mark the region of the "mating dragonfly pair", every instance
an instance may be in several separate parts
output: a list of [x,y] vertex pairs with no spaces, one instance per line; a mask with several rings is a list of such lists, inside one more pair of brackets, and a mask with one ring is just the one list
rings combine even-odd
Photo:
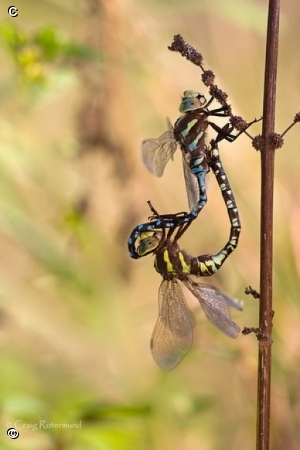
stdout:
[[[175,123],[174,127],[169,123],[169,129],[157,139],[150,139],[143,142],[142,147],[143,160],[148,170],[157,176],[162,176],[167,163],[173,156],[179,143],[182,152],[183,168],[190,212],[184,213],[160,215],[148,201],[153,214],[147,223],[140,224],[132,232],[128,241],[128,247],[131,258],[137,259],[153,253],[155,257],[154,267],[163,279],[159,289],[159,315],[151,339],[151,348],[154,359],[160,367],[170,370],[177,366],[191,346],[192,341],[194,318],[186,303],[178,279],[182,282],[199,301],[207,317],[214,325],[231,338],[236,338],[240,331],[239,326],[230,319],[229,307],[242,309],[240,303],[214,287],[193,280],[192,275],[197,277],[210,276],[216,273],[237,246],[241,229],[239,214],[234,197],[220,158],[218,143],[224,139],[232,142],[256,120],[246,125],[243,130],[233,135],[233,126],[228,123],[222,128],[209,120],[209,116],[229,117],[228,106],[210,110],[209,107],[214,99],[213,97],[207,102],[203,95],[194,91],[185,91],[179,109],[182,114]],[[181,250],[178,241],[198,215],[207,201],[205,178],[210,169],[214,173],[222,194],[227,210],[230,222],[230,234],[227,243],[216,255],[208,254],[194,257]],[[207,143],[205,133],[209,126],[218,133],[216,138]]]

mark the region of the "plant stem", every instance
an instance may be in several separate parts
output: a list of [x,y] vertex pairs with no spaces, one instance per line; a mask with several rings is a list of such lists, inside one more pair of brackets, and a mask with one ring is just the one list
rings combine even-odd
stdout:
[[268,450],[270,439],[270,403],[271,369],[272,325],[273,312],[272,307],[272,279],[273,257],[273,199],[274,177],[274,148],[270,139],[274,132],[275,122],[275,108],[276,88],[278,45],[279,23],[280,0],[269,0],[269,8],[266,53],[266,60],[264,90],[263,119],[263,129],[262,134],[264,141],[264,145],[261,151],[261,253],[260,282],[260,303],[259,326],[261,335],[259,339],[259,359],[258,363],[257,432],[256,446],[257,450]]

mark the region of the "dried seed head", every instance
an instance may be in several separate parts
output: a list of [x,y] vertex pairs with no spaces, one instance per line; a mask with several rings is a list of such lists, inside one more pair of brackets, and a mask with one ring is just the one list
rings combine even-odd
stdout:
[[297,112],[295,115],[294,119],[294,123],[299,122],[300,122],[300,112]]
[[252,146],[258,151],[262,151],[262,150],[264,146],[264,140],[262,136],[263,135],[258,135],[254,137],[252,141]]
[[283,135],[277,134],[279,133],[275,133],[271,135],[269,139],[270,145],[271,145],[273,149],[281,148],[283,146],[284,140],[282,136]]
[[211,85],[209,91],[211,96],[212,96],[223,106],[228,106],[226,103],[228,96],[225,92],[220,89],[219,89],[217,85]]
[[203,58],[201,54],[196,51],[193,47],[189,46],[188,46],[190,49],[188,52],[190,56],[188,57],[187,58],[196,65],[202,68]]
[[226,105],[227,107],[228,108],[224,109],[224,114],[227,116],[232,116],[232,112],[231,105]]
[[173,41],[172,44],[167,48],[171,51],[178,51],[180,52],[184,47],[185,42],[181,35],[179,33],[178,35],[174,35]]
[[241,131],[247,128],[247,122],[240,116],[231,116],[230,121],[232,125],[233,125],[236,130]]
[[196,65],[201,67],[203,71],[202,65],[203,59],[203,58],[201,54],[194,48],[190,45],[186,43],[180,34],[174,36],[172,44],[167,48],[171,51],[176,51],[180,53],[189,60]]
[[201,77],[204,84],[204,85],[208,87],[213,85],[215,78],[215,77],[214,73],[210,70],[205,70]]
[[254,289],[250,286],[249,286],[247,287],[246,287],[244,292],[245,292],[246,295],[251,295],[254,297],[252,298],[258,299],[260,298],[260,294]]

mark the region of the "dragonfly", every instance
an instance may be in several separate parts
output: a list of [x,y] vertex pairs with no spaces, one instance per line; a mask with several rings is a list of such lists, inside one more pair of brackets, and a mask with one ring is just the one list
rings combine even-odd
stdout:
[[128,241],[128,248],[131,257],[135,259],[140,257],[135,250],[135,244],[142,231],[149,231],[160,227],[169,228],[191,222],[197,217],[207,201],[205,178],[210,169],[210,164],[208,156],[208,146],[206,140],[206,130],[210,126],[217,132],[216,143],[224,139],[232,142],[251,125],[258,120],[251,121],[236,135],[232,135],[233,127],[227,123],[222,129],[213,122],[208,120],[209,116],[229,117],[228,107],[223,106],[219,108],[210,110],[209,107],[214,99],[212,96],[208,102],[204,95],[197,91],[184,91],[179,110],[182,114],[176,121],[174,127],[168,120],[168,130],[156,139],[150,139],[143,141],[141,149],[143,162],[148,170],[158,177],[162,176],[168,161],[172,159],[179,143],[182,153],[184,177],[190,212],[184,212],[180,215],[169,214],[161,215],[154,222],[138,225],[132,232]]
[[[166,228],[150,230],[140,233],[137,253],[143,256],[154,252],[155,258],[154,266],[156,270],[163,278],[158,292],[159,314],[151,339],[151,349],[154,359],[161,368],[168,370],[175,368],[181,361],[191,346],[193,337],[194,318],[186,303],[182,290],[178,281],[182,282],[191,293],[198,299],[203,310],[209,320],[219,329],[229,337],[236,338],[240,331],[239,326],[231,320],[229,307],[241,310],[243,305],[237,300],[229,296],[213,286],[207,285],[194,280],[193,276],[200,277],[213,275],[219,270],[225,261],[237,246],[241,228],[238,210],[228,181],[217,152],[214,144],[210,164],[218,181],[227,210],[231,225],[229,239],[223,248],[216,254],[207,254],[193,257],[179,247],[178,241],[189,225],[185,223],[179,224],[177,214],[174,218],[174,223],[178,224],[166,232]],[[150,206],[155,218],[160,216],[149,201]]]
[[[138,225],[133,231],[128,241],[128,248],[130,256],[136,259],[147,255],[151,250],[152,231],[155,230],[155,237],[160,229],[171,228],[185,225],[180,230],[180,234],[177,234],[177,240],[187,229],[191,225],[191,221],[185,220],[187,213],[182,211],[181,213],[165,215],[163,217],[157,214],[150,217],[148,222]],[[237,207],[228,179],[221,161],[217,140],[211,140],[210,145],[206,147],[206,157],[208,165],[212,170],[215,176],[221,191],[229,216],[232,226],[232,248],[235,249],[237,245],[241,229],[241,225]],[[144,245],[141,244],[141,237],[144,241]]]

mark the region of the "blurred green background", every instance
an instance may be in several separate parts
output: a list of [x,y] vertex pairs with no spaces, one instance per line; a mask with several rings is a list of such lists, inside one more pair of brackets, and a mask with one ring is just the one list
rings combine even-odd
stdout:
[[[0,314],[1,373],[1,449],[60,450],[221,450],[225,448],[251,450],[255,447],[257,348],[255,335],[241,336],[233,342],[209,324],[195,299],[187,292],[186,297],[197,318],[193,347],[177,369],[167,374],[155,365],[148,346],[157,315],[157,294],[161,279],[153,267],[153,257],[132,261],[127,252],[127,239],[134,225],[146,221],[149,213],[146,201],[150,198],[158,211],[173,213],[187,209],[179,151],[162,179],[155,179],[142,165],[139,148],[142,139],[159,136],[166,128],[166,117],[176,121],[181,93],[188,88],[205,92],[199,69],[166,48],[178,32],[204,55],[205,65],[216,73],[216,84],[228,93],[234,112],[249,120],[261,116],[267,12],[267,1],[195,0],[161,2],[146,0],[29,1],[16,3],[20,14],[13,20],[6,11],[11,2],[2,0],[0,10],[0,160],[1,170],[0,185],[1,307]],[[285,146],[277,151],[274,212],[274,331],[272,389],[272,450],[300,448],[300,309],[299,298],[300,242],[299,125],[285,137]],[[219,272],[207,281],[245,302],[244,313],[234,312],[232,317],[241,327],[258,325],[258,302],[243,293],[248,284],[259,290],[260,158],[245,135],[232,144],[222,143],[220,152],[240,210],[242,231],[239,247]],[[292,121],[295,113],[300,110],[299,2],[288,0],[281,7],[276,132],[281,133]],[[182,245],[192,255],[219,251],[229,235],[229,222],[216,182],[211,176],[208,204],[183,238]],[[20,431],[20,438],[11,441],[5,434],[10,425]],[[252,134],[260,134],[260,123],[252,128]]]

